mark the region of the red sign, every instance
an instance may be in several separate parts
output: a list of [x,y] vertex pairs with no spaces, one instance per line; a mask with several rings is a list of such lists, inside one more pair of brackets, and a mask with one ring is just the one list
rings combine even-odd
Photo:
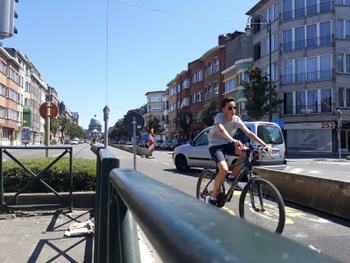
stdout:
[[41,104],[40,108],[39,109],[40,114],[42,118],[46,118],[47,112],[47,104],[49,103],[50,105],[50,112],[49,110],[50,119],[52,119],[57,116],[58,112],[58,108],[57,105],[52,102],[44,102],[46,103]]

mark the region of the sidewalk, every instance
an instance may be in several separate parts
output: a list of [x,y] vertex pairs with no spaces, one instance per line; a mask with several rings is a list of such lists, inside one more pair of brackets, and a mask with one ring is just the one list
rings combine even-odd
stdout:
[[82,223],[87,221],[90,217],[89,211],[76,210],[71,213],[66,212],[46,211],[34,211],[23,212],[17,215],[13,214],[0,214],[0,259],[1,263],[24,262],[32,263],[37,262],[93,262],[93,237],[89,236],[77,237],[64,237],[64,234],[71,224],[76,223]]
[[[86,223],[90,218],[90,211],[86,210],[75,210],[71,213],[63,211],[27,211],[16,214],[0,214],[0,263],[18,263],[65,262],[80,262],[88,263],[93,262],[94,257],[93,254],[94,236],[65,237],[64,234],[73,223]],[[158,263],[162,262],[145,235],[138,226],[139,240],[141,263]]]

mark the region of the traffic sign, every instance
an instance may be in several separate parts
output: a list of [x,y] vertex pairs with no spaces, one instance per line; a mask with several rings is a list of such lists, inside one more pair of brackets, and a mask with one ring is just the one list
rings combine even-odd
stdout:
[[47,111],[47,104],[49,103],[50,105],[49,113],[50,117],[50,119],[52,119],[56,117],[58,113],[58,109],[57,105],[52,102],[44,102],[46,103],[41,104],[40,109],[39,107],[39,112],[42,118],[46,119]]
[[144,125],[144,120],[142,116],[138,113],[136,112],[132,112],[124,116],[124,120],[123,121],[124,127],[128,132],[133,133],[133,123],[135,119],[136,125],[135,132],[138,133],[143,129]]
[[154,151],[154,133],[150,133],[152,134],[149,134],[149,151],[152,152]]

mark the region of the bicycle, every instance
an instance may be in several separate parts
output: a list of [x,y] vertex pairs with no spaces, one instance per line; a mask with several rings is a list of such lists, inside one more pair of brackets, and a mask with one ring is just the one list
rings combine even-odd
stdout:
[[[260,146],[256,147],[252,145],[248,145],[243,151],[245,151],[245,157],[240,160],[236,156],[226,155],[227,164],[230,170],[217,195],[217,207],[223,207],[226,202],[230,202],[236,187],[245,175],[247,176],[247,182],[242,191],[239,200],[239,213],[240,217],[250,222],[265,228],[273,232],[282,233],[285,223],[285,207],[283,199],[277,188],[270,182],[260,177],[252,168],[254,155],[260,152],[262,157],[268,153]],[[197,189],[196,194],[197,198],[207,203],[212,193],[214,186],[214,180],[217,174],[215,169],[205,169],[200,175],[197,184]],[[245,163],[233,181],[227,179],[232,172],[232,167]],[[227,192],[225,184],[229,184],[230,186]]]

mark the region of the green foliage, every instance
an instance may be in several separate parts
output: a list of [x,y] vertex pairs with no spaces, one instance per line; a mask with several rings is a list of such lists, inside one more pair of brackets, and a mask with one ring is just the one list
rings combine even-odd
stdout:
[[153,128],[155,133],[157,134],[162,132],[161,125],[160,126],[160,121],[157,117],[152,114],[150,114],[147,119],[147,122],[143,130],[145,131],[143,132],[149,133],[151,132],[151,128]]
[[[262,76],[262,72],[259,68],[255,67],[251,64],[248,69],[248,71],[250,78],[250,83],[248,83],[243,81],[242,84],[244,88],[244,95],[247,101],[246,107],[248,116],[256,120],[261,120],[265,114],[269,112],[269,81],[267,77]],[[272,112],[278,112],[278,107],[283,101],[277,98],[277,94],[276,85],[271,88],[271,93],[272,97],[271,104]]]
[[[68,192],[70,188],[70,181],[69,158],[65,157],[61,159],[45,172],[42,171],[57,158],[51,157],[47,157],[43,158],[35,158],[21,159],[20,162],[31,171],[38,176],[40,174],[42,180],[47,184],[58,192]],[[4,188],[5,192],[16,192],[24,187],[29,182],[33,182],[28,189],[25,190],[24,193],[44,193],[51,192],[38,180],[33,180],[33,176],[12,160],[3,163]],[[73,158],[72,168],[73,170],[73,191],[95,191],[96,161],[94,160],[79,158]]]
[[211,103],[207,103],[199,114],[200,120],[208,126],[210,126],[214,124],[214,119],[215,115],[219,112],[218,104],[213,101]]
[[188,133],[190,129],[191,125],[191,120],[192,114],[190,112],[186,112],[182,111],[180,112],[178,112],[177,117],[174,121],[176,126],[182,128],[182,129],[184,133]]

